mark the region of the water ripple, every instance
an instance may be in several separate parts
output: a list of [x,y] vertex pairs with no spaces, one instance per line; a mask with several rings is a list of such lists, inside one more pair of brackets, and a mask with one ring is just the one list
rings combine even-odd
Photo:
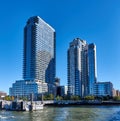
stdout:
[[77,107],[45,107],[43,110],[30,112],[26,112],[4,111],[0,111],[0,121],[120,121],[120,106],[81,106]]

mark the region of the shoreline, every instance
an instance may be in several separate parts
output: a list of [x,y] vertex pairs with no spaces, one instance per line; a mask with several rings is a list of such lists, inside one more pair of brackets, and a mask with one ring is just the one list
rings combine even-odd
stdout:
[[60,103],[46,104],[43,106],[48,107],[46,106],[50,107],[48,106],[53,107],[51,106],[56,107],[67,107],[76,106],[74,107],[79,106],[107,106],[108,105],[109,106],[120,105],[120,102],[114,102],[109,101],[105,102],[97,103],[91,102],[93,103],[87,102],[78,103],[66,104],[61,104],[63,103],[59,104]]
[[31,101],[33,102],[27,101],[4,101],[6,100],[0,102],[0,110],[18,111],[34,111],[41,110],[45,107],[71,107],[75,106],[73,107],[88,106],[120,106],[120,101],[107,101],[91,100],[86,100],[88,101],[84,100],[75,101],[71,100],[65,100],[57,101],[53,100],[45,101]]

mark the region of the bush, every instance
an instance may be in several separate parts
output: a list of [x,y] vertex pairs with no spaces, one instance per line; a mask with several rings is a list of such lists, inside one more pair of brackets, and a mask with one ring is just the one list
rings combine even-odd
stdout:
[[78,96],[71,96],[71,98],[69,99],[74,100],[80,100],[80,97]]
[[57,95],[56,100],[63,100],[63,97],[59,96],[58,97]]
[[85,96],[84,99],[87,100],[94,100],[96,98],[93,96]]
[[44,95],[43,98],[43,100],[54,100],[54,95],[52,94],[47,94],[49,95]]
[[5,96],[4,100],[9,101],[13,101],[14,99],[14,97],[12,96]]
[[113,100],[118,101],[120,101],[120,96],[117,96],[113,97]]

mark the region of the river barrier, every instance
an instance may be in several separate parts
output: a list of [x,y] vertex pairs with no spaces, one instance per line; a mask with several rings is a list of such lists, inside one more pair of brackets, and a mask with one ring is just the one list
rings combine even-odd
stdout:
[[43,103],[42,101],[24,101],[20,100],[14,101],[7,101],[4,100],[0,101],[0,109],[3,110],[18,111],[35,111],[43,109],[44,104]]
[[71,100],[56,100],[40,101],[24,101],[20,100],[14,101],[10,101],[0,100],[0,110],[4,110],[19,111],[30,111],[39,110],[43,109],[44,106],[61,106],[59,107],[64,106],[62,107],[69,106],[73,106],[88,105],[120,105],[120,101],[109,101],[93,100],[77,100],[79,101]]

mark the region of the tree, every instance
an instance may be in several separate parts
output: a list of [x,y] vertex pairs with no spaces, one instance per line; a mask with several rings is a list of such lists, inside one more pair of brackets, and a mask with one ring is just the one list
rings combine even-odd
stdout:
[[11,96],[11,100],[13,101],[14,100],[14,96]]
[[63,100],[63,97],[59,96],[58,97],[57,95],[56,100]]
[[64,95],[63,100],[70,100],[70,96],[66,95]]
[[94,100],[96,98],[93,96],[85,96],[84,99],[87,100]]
[[111,98],[108,94],[107,96],[103,96],[103,100],[109,100]]
[[52,94],[48,94],[43,96],[43,100],[54,100],[54,95]]
[[73,96],[71,96],[70,99],[73,100],[80,100],[80,97],[75,95]]
[[23,97],[23,99],[22,97],[23,101],[28,101],[27,97]]
[[12,96],[7,95],[9,96],[5,96],[4,100],[9,101],[13,101],[14,99],[14,97]]
[[113,100],[118,101],[120,101],[120,96],[117,96],[113,97]]

